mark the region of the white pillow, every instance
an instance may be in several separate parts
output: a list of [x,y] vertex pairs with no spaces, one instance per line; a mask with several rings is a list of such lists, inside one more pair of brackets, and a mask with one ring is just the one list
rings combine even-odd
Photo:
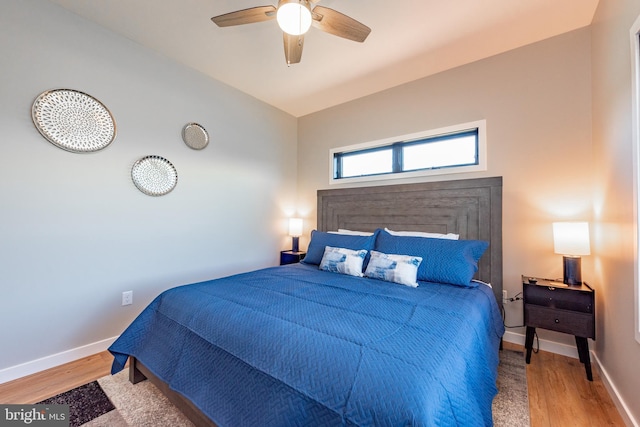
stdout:
[[360,277],[363,277],[363,262],[367,253],[367,250],[354,250],[343,248],[337,248],[329,246],[326,246],[324,252],[319,268],[321,270]]
[[418,287],[417,278],[418,267],[422,261],[421,257],[406,255],[385,254],[377,251],[371,251],[371,256],[365,272],[366,277],[392,282],[414,287]]
[[482,284],[489,287],[489,288],[493,288],[492,287],[491,283],[486,282],[476,279],[472,279],[471,282],[473,282],[477,283]]
[[371,236],[375,233],[371,232],[355,231],[344,229],[338,229],[338,231],[329,231],[329,233],[340,234],[352,235],[363,236]]
[[446,239],[453,240],[459,240],[459,234],[449,233],[445,234],[437,233],[422,232],[410,231],[395,231],[385,228],[385,231],[392,235],[399,236],[421,237],[434,238]]

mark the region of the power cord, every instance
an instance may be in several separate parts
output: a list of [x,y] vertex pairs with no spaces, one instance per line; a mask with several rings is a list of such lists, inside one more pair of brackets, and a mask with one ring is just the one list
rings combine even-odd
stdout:
[[[506,312],[504,307],[504,303],[513,302],[523,300],[522,292],[520,292],[513,297],[505,299],[503,303],[500,308],[503,324],[505,328],[516,328],[525,327],[525,324],[517,325],[508,325],[505,323],[506,319]],[[539,338],[536,330],[534,333],[535,345],[532,349],[533,353],[539,353]]]
[[518,325],[507,325],[506,322],[506,314],[504,306],[505,303],[519,301],[519,300],[523,300],[522,293],[522,292],[517,293],[514,297],[505,299],[501,307],[501,312],[502,316],[503,324],[505,328],[517,328],[526,326],[524,324]]
[[[504,303],[500,307],[503,324],[506,328],[516,328],[525,327],[525,324],[517,325],[507,325],[505,322],[506,312],[504,308]],[[535,345],[532,349],[533,353],[539,353],[539,338],[536,330],[534,333]],[[521,292],[516,295],[516,296],[512,298],[508,298],[507,301],[511,302],[520,300],[524,299],[520,295],[523,293]]]
[[521,300],[523,300],[522,292],[517,293],[515,296],[511,298],[507,298],[506,301],[509,302],[513,302]]

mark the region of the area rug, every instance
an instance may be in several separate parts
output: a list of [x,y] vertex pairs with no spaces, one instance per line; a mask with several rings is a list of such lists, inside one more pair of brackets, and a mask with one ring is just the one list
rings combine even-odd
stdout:
[[[180,427],[193,427],[193,424],[149,381],[143,381],[134,385],[128,380],[128,371],[126,369],[115,375],[109,375],[87,384],[39,403],[69,404],[69,409],[70,427],[157,427],[163,426]],[[108,408],[112,406],[110,410],[96,410],[96,408]],[[101,391],[96,393],[96,388]]]
[[529,403],[525,364],[525,360],[523,352],[508,350],[500,350],[500,362],[498,370],[499,375],[497,383],[498,391],[498,395],[494,398],[492,411],[494,420],[494,425],[498,427],[530,427],[530,422]]
[[[143,381],[135,385],[131,384],[128,379],[128,372],[125,370],[113,376],[106,376],[93,382],[46,400],[40,403],[70,404],[70,427],[156,427],[161,426],[184,427],[194,426],[150,381]],[[526,375],[523,353],[509,350],[501,350],[500,358],[498,386],[499,392],[493,403],[494,426],[499,427],[528,427],[530,423]]]

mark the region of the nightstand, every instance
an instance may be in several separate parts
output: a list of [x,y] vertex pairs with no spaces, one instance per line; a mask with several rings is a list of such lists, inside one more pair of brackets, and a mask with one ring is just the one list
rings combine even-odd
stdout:
[[574,335],[579,355],[580,362],[584,364],[588,381],[592,381],[592,375],[588,343],[587,338],[595,339],[595,291],[585,283],[578,285],[568,285],[552,280],[522,276],[524,308],[524,324],[526,328],[525,346],[526,350],[526,364],[530,363],[533,341],[536,327]]
[[300,262],[305,257],[306,253],[301,251],[296,252],[290,250],[286,251],[280,251],[280,265],[291,264]]

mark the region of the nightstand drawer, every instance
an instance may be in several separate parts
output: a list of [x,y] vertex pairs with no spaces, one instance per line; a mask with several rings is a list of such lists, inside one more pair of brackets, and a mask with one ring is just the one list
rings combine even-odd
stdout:
[[280,256],[280,265],[284,265],[297,263],[304,259],[306,252],[302,252],[300,251],[296,252],[290,251],[281,251]]
[[594,319],[591,314],[572,311],[566,311],[534,305],[525,304],[524,311],[525,325],[533,327],[547,329],[570,334],[581,337],[590,338],[595,338],[595,330]]
[[533,285],[524,284],[524,299],[526,303],[540,306],[565,310],[576,311],[584,313],[593,313],[593,292],[587,292],[577,291],[565,288],[549,286]]

